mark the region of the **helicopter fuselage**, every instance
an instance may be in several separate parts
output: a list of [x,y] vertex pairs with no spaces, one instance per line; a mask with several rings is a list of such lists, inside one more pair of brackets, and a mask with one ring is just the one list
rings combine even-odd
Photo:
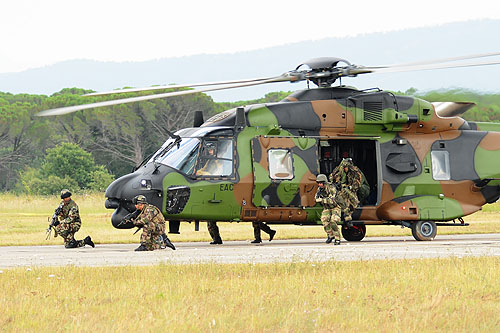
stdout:
[[[363,91],[342,87],[304,90],[294,93],[281,102],[251,106],[225,111],[209,119],[200,127],[184,129],[176,133],[182,140],[168,139],[149,161],[132,173],[119,178],[109,186],[106,192],[106,207],[115,210],[111,221],[116,227],[124,216],[135,209],[130,200],[139,193],[145,195],[149,202],[159,207],[169,221],[264,221],[270,223],[319,224],[322,207],[316,204],[314,198],[317,188],[315,178],[318,173],[330,174],[344,157],[350,157],[365,175],[370,187],[370,192],[353,214],[355,233],[343,238],[358,240],[364,238],[365,224],[397,224],[409,227],[423,221],[450,221],[477,212],[484,204],[496,201],[500,195],[500,125],[489,123],[470,123],[459,117],[441,117],[431,103],[417,98],[395,95],[386,91]],[[417,231],[416,239],[425,240]]]

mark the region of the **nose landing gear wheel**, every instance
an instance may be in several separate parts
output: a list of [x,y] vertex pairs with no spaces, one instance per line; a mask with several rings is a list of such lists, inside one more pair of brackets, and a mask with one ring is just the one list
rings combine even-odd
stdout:
[[341,230],[343,238],[348,241],[360,241],[365,237],[366,233],[366,226],[363,224],[355,224],[349,227],[343,226],[342,226]]
[[437,233],[437,227],[434,221],[417,221],[419,222],[412,223],[411,228],[413,237],[418,241],[429,241],[434,239]]

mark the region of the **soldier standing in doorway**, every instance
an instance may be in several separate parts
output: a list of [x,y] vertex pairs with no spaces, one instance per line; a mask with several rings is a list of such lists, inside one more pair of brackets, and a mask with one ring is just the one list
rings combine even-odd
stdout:
[[347,205],[342,211],[346,224],[350,226],[352,218],[352,214],[361,201],[367,197],[369,193],[369,186],[363,173],[358,167],[354,165],[351,158],[343,158],[339,165],[332,172],[329,177],[330,182],[336,185],[339,191],[339,195]]

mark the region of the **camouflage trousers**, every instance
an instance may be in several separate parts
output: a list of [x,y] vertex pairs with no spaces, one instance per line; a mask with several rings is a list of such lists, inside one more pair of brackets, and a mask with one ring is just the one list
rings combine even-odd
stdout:
[[324,229],[327,234],[329,238],[335,238],[336,240],[340,240],[340,234],[339,229],[337,223],[341,221],[341,215],[342,211],[340,207],[336,207],[331,209],[324,208],[322,212],[321,217],[321,221],[323,225]]
[[359,202],[357,195],[352,191],[346,188],[342,188],[341,192],[339,194],[343,199],[347,206],[342,209],[341,211],[344,215],[344,221],[351,221],[352,219],[352,212],[353,214],[355,208],[358,206]]
[[141,244],[145,246],[149,252],[154,250],[161,249],[164,242],[162,235],[165,233],[165,223],[160,223],[158,224],[154,225],[150,228],[146,227],[148,226],[143,227],[143,231],[141,235],[140,240]]
[[55,235],[60,235],[64,241],[65,247],[82,247],[85,245],[83,240],[75,240],[74,235],[77,231],[78,232],[81,226],[81,222],[67,223],[62,222],[55,227]]
[[210,235],[213,240],[220,238],[220,234],[219,229],[216,222],[214,221],[207,221],[207,228]]

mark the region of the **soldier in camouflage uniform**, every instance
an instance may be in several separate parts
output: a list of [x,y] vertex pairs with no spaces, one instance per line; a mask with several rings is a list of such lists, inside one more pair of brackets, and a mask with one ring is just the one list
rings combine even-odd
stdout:
[[140,246],[134,250],[137,251],[151,251],[168,247],[175,251],[175,246],[170,241],[165,233],[165,220],[163,215],[159,209],[156,206],[148,204],[145,195],[139,195],[134,197],[132,201],[139,212],[138,216],[131,221],[136,226],[143,229],[140,240]]
[[255,240],[251,241],[251,243],[260,243],[262,242],[261,235],[261,230],[267,233],[270,237],[269,241],[272,241],[276,233],[276,231],[271,229],[266,223],[262,222],[254,222],[256,221],[252,222],[252,225],[254,229],[254,234]]
[[319,174],[316,179],[318,185],[318,189],[315,198],[316,202],[323,204],[323,210],[321,216],[321,220],[328,237],[326,241],[327,244],[331,243],[334,239],[334,245],[340,245],[340,232],[337,223],[341,221],[341,213],[343,208],[345,208],[345,204],[341,197],[339,197],[335,186],[327,181],[327,177],[323,174]]
[[223,243],[220,235],[219,229],[217,225],[216,221],[207,221],[207,228],[211,237],[213,241],[209,243],[212,245],[217,244],[221,244]]
[[363,173],[358,167],[354,165],[351,158],[344,158],[338,166],[332,172],[329,177],[330,182],[335,184],[339,190],[339,195],[347,205],[342,211],[344,215],[344,220],[348,225],[352,219],[352,214],[355,208],[359,205],[360,201],[366,198],[369,193],[369,186]]
[[82,240],[75,240],[74,236],[76,232],[78,232],[81,226],[81,218],[80,218],[78,205],[71,198],[71,192],[64,188],[61,192],[61,197],[62,201],[60,206],[62,208],[54,228],[55,232],[55,236],[60,235],[64,240],[65,248],[75,248],[82,247],[86,245],[89,245],[94,248],[94,244],[89,236]]

